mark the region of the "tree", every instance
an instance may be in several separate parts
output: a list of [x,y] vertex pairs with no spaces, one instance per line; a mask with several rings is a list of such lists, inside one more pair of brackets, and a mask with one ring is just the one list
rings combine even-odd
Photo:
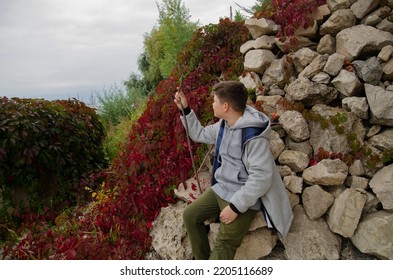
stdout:
[[234,17],[234,21],[239,22],[241,22],[245,20],[246,18],[247,17],[240,12],[241,11],[236,10],[235,13]]
[[149,81],[155,81],[161,77],[165,78],[169,76],[175,64],[177,55],[184,47],[187,44],[198,27],[198,23],[194,23],[190,21],[190,16],[189,11],[182,2],[182,0],[162,0],[162,3],[157,3],[157,7],[159,12],[158,27],[153,28],[150,34],[145,34],[144,42],[145,50],[145,58],[147,59],[149,67],[145,73]]
[[[249,7],[245,7],[235,3],[242,11],[247,13],[250,16],[254,16],[256,13],[261,11],[262,10],[266,11],[271,9],[271,4],[272,0],[256,0],[255,4],[253,6]],[[235,18],[236,20],[236,16],[235,14]]]

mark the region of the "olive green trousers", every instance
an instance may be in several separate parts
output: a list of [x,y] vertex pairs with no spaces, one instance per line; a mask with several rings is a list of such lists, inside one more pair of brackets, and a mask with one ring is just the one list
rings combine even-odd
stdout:
[[191,245],[194,258],[198,260],[204,260],[208,259],[217,260],[227,260],[234,259],[235,254],[237,249],[240,245],[245,235],[249,230],[250,225],[258,211],[250,209],[243,213],[239,214],[237,218],[230,224],[220,223],[219,230],[213,250],[211,251],[208,239],[208,231],[204,221],[210,218],[218,218],[220,213],[229,203],[219,197],[210,189],[185,208],[183,215],[184,222]]

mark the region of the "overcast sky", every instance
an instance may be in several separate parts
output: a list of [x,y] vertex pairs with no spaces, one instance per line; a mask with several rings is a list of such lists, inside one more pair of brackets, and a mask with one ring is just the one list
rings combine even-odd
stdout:
[[[115,84],[120,84],[129,77],[131,73],[137,73],[137,58],[142,52],[144,34],[151,31],[158,19],[157,0],[151,0],[0,0],[0,96],[15,97],[29,97],[51,99],[64,99],[76,97],[88,103],[92,94],[109,88]],[[190,13],[192,22],[199,21],[201,25],[218,22],[220,18],[229,16],[230,6],[239,10],[235,3],[249,8],[255,4],[256,0],[182,0]]]

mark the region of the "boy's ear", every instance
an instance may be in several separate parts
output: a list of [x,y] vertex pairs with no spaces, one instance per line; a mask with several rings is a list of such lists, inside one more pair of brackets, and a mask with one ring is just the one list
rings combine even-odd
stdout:
[[230,106],[228,102],[224,102],[223,106],[224,104],[224,110],[226,113],[229,109],[229,105]]

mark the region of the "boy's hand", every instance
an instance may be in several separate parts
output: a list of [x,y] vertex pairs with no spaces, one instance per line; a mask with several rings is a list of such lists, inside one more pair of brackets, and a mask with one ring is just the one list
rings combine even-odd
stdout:
[[[184,94],[181,90],[180,90],[176,92],[174,100],[175,104],[178,106],[179,110],[181,110],[188,107],[188,102]],[[183,108],[182,106],[183,104]]]
[[220,221],[224,223],[225,224],[229,224],[231,223],[237,218],[238,214],[233,211],[230,207],[229,205],[225,207],[220,214]]

